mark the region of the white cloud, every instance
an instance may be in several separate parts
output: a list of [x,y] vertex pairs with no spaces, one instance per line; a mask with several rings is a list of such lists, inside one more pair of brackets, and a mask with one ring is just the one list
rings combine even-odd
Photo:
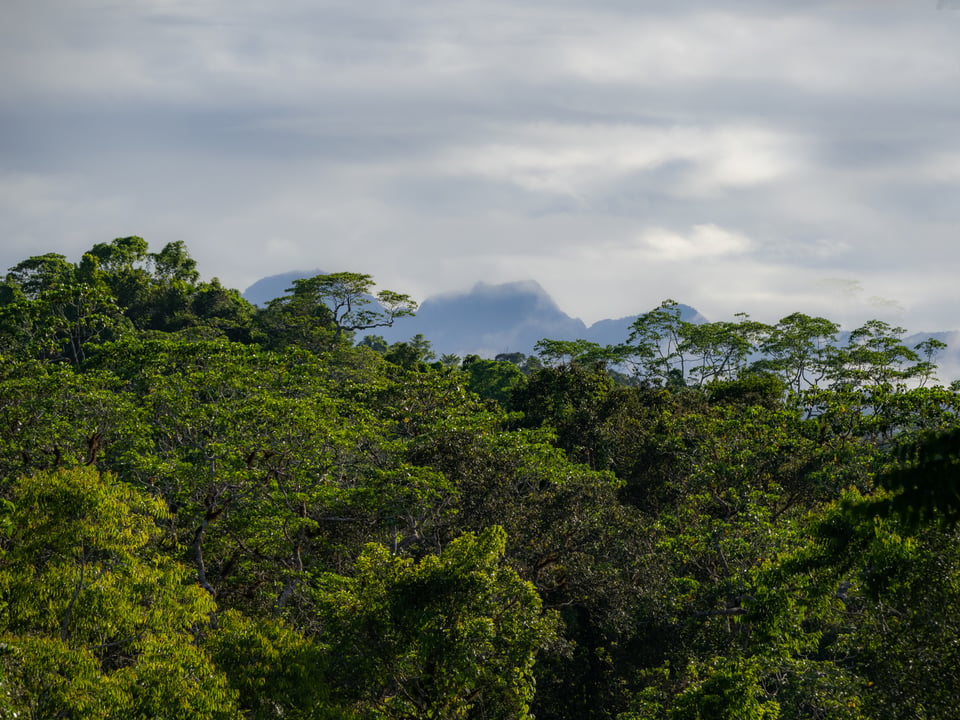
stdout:
[[726,230],[713,224],[694,225],[686,235],[662,229],[651,229],[642,234],[643,242],[652,250],[655,257],[664,260],[685,262],[714,259],[720,257],[741,254],[747,251],[751,244],[748,238],[738,233]]
[[671,191],[681,195],[701,195],[778,180],[796,171],[802,164],[801,142],[796,138],[761,126],[739,125],[700,126],[696,125],[566,125],[543,123],[501,131],[501,139],[455,149],[439,157],[436,169],[453,174],[475,174],[516,185],[529,191],[567,195],[585,200],[593,193],[601,193],[633,174],[653,171],[673,163],[680,163],[688,167]]
[[[383,286],[423,295],[471,286],[477,280],[539,279],[568,312],[592,319],[649,309],[667,296],[689,302],[713,318],[742,310],[771,317],[797,310],[849,316],[901,311],[869,298],[894,298],[909,324],[955,326],[960,139],[954,124],[960,109],[960,13],[937,12],[933,3],[843,1],[827,3],[554,1],[323,0],[196,0],[8,0],[0,30],[0,237],[0,265],[6,267],[33,253],[56,251],[74,257],[93,243],[136,232],[156,246],[184,239],[206,273],[241,287],[263,275],[298,268],[350,269],[374,273]],[[828,278],[856,278],[864,291],[848,295],[818,283]]]
[[956,77],[957,52],[944,52],[952,28],[940,28],[935,33],[939,42],[931,43],[931,25],[941,20],[925,8],[902,6],[884,9],[874,2],[871,7],[849,8],[836,3],[813,8],[792,4],[765,8],[768,13],[752,15],[717,2],[711,10],[692,13],[678,19],[677,15],[646,16],[593,14],[584,19],[583,32],[566,42],[560,53],[565,71],[591,82],[625,85],[637,88],[708,81],[728,85],[748,83],[775,83],[806,92],[856,94],[882,89],[904,91],[933,86],[946,89]]

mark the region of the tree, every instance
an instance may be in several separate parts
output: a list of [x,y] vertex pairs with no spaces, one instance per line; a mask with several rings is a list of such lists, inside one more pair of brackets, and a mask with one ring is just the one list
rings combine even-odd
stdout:
[[910,528],[917,529],[931,523],[942,522],[955,525],[960,521],[960,427],[944,431],[923,433],[918,437],[902,443],[897,451],[897,462],[878,478],[878,484],[889,491],[889,495],[879,497],[860,506],[861,510],[869,515],[896,516]]
[[217,668],[223,671],[239,694],[239,701],[248,720],[290,719],[301,720],[348,718],[347,713],[340,713],[330,700],[330,688],[327,682],[328,646],[304,636],[285,622],[267,617],[247,617],[233,609],[218,615],[217,627],[206,633],[202,646],[209,650]]
[[754,365],[755,369],[774,372],[783,378],[792,391],[799,394],[802,390],[817,386],[827,375],[828,350],[836,341],[839,325],[821,317],[813,317],[800,313],[794,313],[782,319],[772,327],[759,344],[761,357]]
[[331,645],[331,673],[338,689],[335,698],[368,718],[530,718],[529,706],[534,694],[533,668],[537,651],[551,640],[555,632],[554,614],[543,612],[536,590],[503,563],[507,534],[495,526],[478,534],[466,533],[449,544],[440,555],[429,555],[417,562],[393,555],[381,545],[368,545],[357,561],[355,576],[349,580],[333,578],[324,598],[328,620],[325,638]]
[[679,304],[672,300],[668,299],[655,309],[639,316],[631,326],[631,331],[627,342],[628,356],[639,374],[649,383],[656,384],[664,383],[669,384],[674,373],[678,373],[681,380],[687,376],[687,362],[683,352],[685,330],[692,324],[682,319]]
[[471,391],[477,393],[481,398],[495,400],[502,406],[507,407],[514,391],[524,380],[524,376],[521,370],[511,362],[489,360],[478,358],[464,365],[463,370],[469,378],[469,387]]
[[382,336],[369,334],[364,336],[358,344],[360,346],[368,347],[373,350],[384,355],[389,349],[390,345]]
[[[7,697],[0,699],[0,710],[16,718],[21,711],[35,717],[64,717],[115,716],[202,719],[239,717],[234,693],[206,654],[195,647],[196,635],[216,608],[208,595],[187,581],[185,568],[157,551],[155,543],[160,531],[155,521],[167,513],[163,504],[87,467],[38,473],[18,480],[9,509],[9,537],[0,547],[0,676],[5,677]],[[61,675],[50,671],[62,667]]]
[[233,341],[246,342],[251,341],[251,328],[256,308],[245,300],[237,290],[225,288],[217,277],[209,282],[199,283],[189,298],[190,320],[195,326],[214,329]]
[[98,259],[100,267],[106,272],[112,274],[117,274],[131,271],[147,258],[148,244],[142,237],[134,236],[118,238],[109,243],[98,243],[88,252]]
[[181,240],[166,244],[159,253],[149,253],[148,258],[153,268],[154,275],[160,282],[181,282],[191,286],[199,281],[199,274],[196,268],[196,261],[190,257],[185,244]]
[[267,347],[280,348],[295,345],[317,352],[327,351],[349,340],[354,331],[391,326],[396,318],[414,314],[417,305],[408,296],[386,290],[371,295],[374,283],[369,275],[354,273],[336,273],[295,280],[289,294],[271,301],[258,313],[257,322]]
[[0,373],[0,487],[7,492],[16,477],[39,470],[86,465],[103,468],[115,450],[138,451],[137,438],[141,433],[140,414],[116,377],[107,371],[81,370],[67,364],[36,361],[20,362],[5,358]]
[[603,434],[602,416],[606,411],[606,401],[614,387],[612,380],[602,367],[576,364],[545,368],[534,373],[523,383],[513,385],[509,408],[523,413],[522,426],[530,428],[544,427],[556,432],[556,444],[566,451],[572,461],[586,463],[595,468],[606,469],[607,456]]
[[[292,289],[294,298],[305,299],[325,306],[330,310],[332,323],[338,335],[348,332],[391,326],[396,318],[414,314],[417,305],[409,296],[387,290],[380,291],[372,296],[372,289],[375,284],[370,275],[356,273],[342,272],[294,280]],[[379,304],[379,309],[371,307],[374,303]]]
[[[185,548],[199,583],[220,601],[250,613],[279,613],[301,628],[316,627],[309,584],[315,572],[348,567],[364,542],[375,540],[390,544],[440,502],[448,483],[434,471],[405,463],[398,435],[423,418],[410,404],[396,410],[407,422],[395,417],[383,398],[399,387],[384,376],[385,369],[404,373],[367,348],[344,346],[335,361],[292,347],[281,353],[228,341],[192,342],[170,337],[101,347],[95,362],[112,369],[118,386],[149,421],[111,448],[104,461],[128,480],[163,497],[174,512],[164,524],[174,542]],[[433,373],[411,372],[431,382]]]
[[535,349],[539,357],[548,365],[557,364],[565,365],[569,364],[605,366],[609,362],[618,362],[624,359],[624,352],[622,348],[601,346],[596,343],[584,340],[567,341],[543,339],[536,343]]
[[208,283],[198,283],[199,276],[183,242],[170,243],[158,253],[150,253],[144,238],[132,236],[94,245],[75,266],[62,256],[53,254],[30,258],[12,268],[0,290],[0,347],[21,350],[46,359],[82,362],[88,352],[85,346],[115,339],[128,331],[175,331],[199,327],[198,333],[210,336],[225,334],[232,339],[249,342],[254,309],[237,291],[224,288],[216,278]]
[[[0,351],[17,356],[72,363],[77,366],[85,360],[90,344],[117,338],[129,330],[129,325],[109,290],[101,283],[88,283],[74,279],[60,279],[43,289],[19,294],[18,298],[0,308]],[[30,278],[24,287],[30,288],[39,284],[36,278]]]
[[739,314],[736,322],[689,323],[681,327],[682,348],[691,358],[688,372],[699,388],[712,381],[734,379],[745,370],[747,360],[755,350],[757,341],[769,330],[768,326],[755,321],[750,321],[745,314]]
[[407,342],[398,342],[388,347],[385,353],[385,358],[391,362],[409,369],[419,368],[437,357],[432,350],[430,341],[421,334],[417,334]]
[[153,280],[147,266],[148,244],[143,238],[135,236],[114,239],[111,243],[97,243],[84,255],[84,262],[89,258],[93,258],[94,273],[85,273],[86,282],[91,282],[94,276],[108,289],[114,300],[126,315],[140,330],[151,326],[151,321],[157,309],[157,295]]
[[893,327],[883,321],[872,320],[851,332],[847,343],[844,347],[836,349],[835,356],[830,363],[829,377],[835,384],[854,387],[891,385],[900,383],[919,374],[926,374],[926,366],[918,366],[919,354],[902,344],[901,337],[905,332],[905,328]]
[[31,257],[10,268],[6,278],[8,284],[16,287],[27,298],[36,299],[42,292],[63,284],[69,284],[75,279],[76,269],[72,264],[67,262],[65,256],[54,253],[48,253],[44,255]]

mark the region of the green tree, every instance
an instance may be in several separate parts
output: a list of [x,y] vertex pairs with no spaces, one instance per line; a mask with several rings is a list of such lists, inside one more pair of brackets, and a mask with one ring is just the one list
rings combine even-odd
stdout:
[[348,714],[337,709],[330,699],[330,689],[327,682],[328,647],[305,637],[287,624],[272,618],[251,618],[233,610],[219,614],[216,628],[206,633],[204,647],[208,648],[217,667],[226,674],[232,687],[238,690],[240,706],[249,720],[262,720],[285,718],[303,719],[326,718],[347,718]]
[[329,621],[326,637],[331,646],[331,675],[337,679],[337,697],[365,718],[527,718],[534,693],[533,671],[536,652],[553,638],[555,618],[543,611],[536,590],[503,564],[506,536],[502,529],[491,528],[479,534],[466,533],[446,547],[441,555],[429,555],[417,562],[393,555],[383,546],[369,545],[357,561],[355,576],[348,581],[332,579],[333,586],[324,594]]
[[406,342],[398,342],[388,347],[385,353],[386,360],[409,369],[416,369],[435,359],[437,355],[432,351],[430,342],[422,334],[418,334]]
[[10,269],[6,277],[8,285],[16,288],[25,298],[35,299],[43,292],[58,286],[71,283],[75,280],[76,268],[72,264],[68,263],[65,256],[54,253],[48,253],[43,255],[31,257],[19,263]]
[[[5,651],[0,654],[7,686],[6,711],[11,718],[21,711],[36,717],[88,717],[98,712],[104,717],[238,718],[235,696],[208,656],[195,647],[196,631],[205,625],[215,608],[209,596],[187,581],[185,568],[156,551],[157,521],[167,513],[163,504],[88,468],[38,473],[19,480],[12,495],[9,538],[3,543],[0,563],[0,633]],[[49,678],[53,667],[63,667],[63,673],[51,685]]]
[[[36,265],[28,261],[16,267],[10,275],[19,277],[19,291],[12,293],[12,301],[0,308],[0,351],[23,358],[30,357],[46,360],[70,362],[77,366],[84,361],[91,344],[117,338],[125,333],[129,326],[113,296],[93,268],[95,261],[86,263],[91,282],[86,282],[76,277],[77,273],[58,261],[52,264],[46,263],[50,256],[44,256],[44,262]],[[31,273],[17,273],[17,269],[25,265],[31,266]]]
[[494,400],[504,407],[509,406],[513,391],[523,383],[524,377],[522,372],[515,364],[508,362],[482,359],[471,356],[471,361],[464,361],[463,368],[469,379],[468,385],[470,390],[478,394],[481,398]]
[[[374,283],[370,275],[342,272],[331,274],[322,274],[309,278],[294,280],[291,294],[271,301],[264,312],[267,335],[277,331],[277,325],[298,325],[301,338],[316,333],[319,328],[325,328],[333,333],[338,340],[346,333],[392,325],[396,318],[414,314],[417,305],[406,295],[387,290],[373,293]],[[295,335],[290,341],[297,342]]]
[[536,343],[535,348],[538,356],[548,365],[566,365],[571,364],[604,366],[609,362],[620,362],[624,356],[624,349],[617,347],[605,347],[593,342],[583,340],[567,341],[543,339]]
[[153,274],[159,281],[172,282],[176,281],[192,285],[199,281],[199,274],[196,268],[196,261],[191,258],[184,242],[180,241],[175,241],[167,244],[157,253],[149,253],[148,259],[153,268]]
[[926,367],[917,365],[920,359],[917,353],[903,344],[901,338],[906,329],[891,326],[883,321],[872,320],[851,332],[846,345],[835,350],[828,377],[836,384],[858,387],[867,386],[880,386],[900,383],[926,371]]
[[606,469],[608,458],[603,420],[614,384],[603,368],[574,364],[542,369],[530,376],[526,383],[518,383],[514,386],[509,408],[523,412],[522,426],[530,428],[546,427],[556,432],[557,445],[566,451],[572,461],[586,463],[597,469]]
[[717,322],[697,324],[691,323],[681,326],[682,348],[690,357],[689,374],[700,388],[710,382],[736,379],[745,369],[749,358],[756,349],[757,342],[769,331],[768,326],[750,319],[744,314],[738,314],[738,320],[734,322]]
[[813,317],[800,313],[794,313],[780,320],[759,343],[761,358],[755,364],[755,368],[778,374],[792,391],[798,394],[805,389],[817,386],[827,375],[828,350],[835,343],[839,329],[839,325],[821,317]]
[[131,452],[140,447],[137,440],[142,419],[132,399],[123,391],[120,381],[109,372],[92,370],[84,371],[70,365],[37,361],[20,361],[4,358],[0,371],[0,491],[7,491],[16,477],[37,470],[84,465],[103,467],[110,463],[114,452],[124,448]]
[[688,362],[684,352],[684,336],[692,323],[682,320],[679,304],[668,299],[655,309],[639,316],[632,324],[626,347],[629,361],[634,365],[637,373],[647,382],[653,384],[670,384],[676,378],[682,379],[686,377]]

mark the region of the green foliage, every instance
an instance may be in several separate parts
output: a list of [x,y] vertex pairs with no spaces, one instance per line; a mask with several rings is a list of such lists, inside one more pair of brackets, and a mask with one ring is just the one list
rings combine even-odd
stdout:
[[284,324],[297,323],[301,339],[313,335],[322,327],[329,328],[337,339],[346,333],[378,327],[391,326],[396,318],[414,314],[417,305],[406,295],[387,290],[372,294],[374,283],[370,275],[356,273],[342,272],[295,280],[291,289],[292,294],[271,301],[267,307],[268,329]]
[[30,299],[36,299],[41,293],[52,289],[60,285],[69,284],[75,279],[76,268],[66,261],[65,256],[53,253],[49,253],[44,255],[32,257],[19,263],[10,269],[6,278],[8,285],[16,288],[23,297]]
[[547,427],[556,432],[558,444],[567,451],[571,458],[598,468],[607,468],[607,453],[601,417],[607,412],[608,401],[614,389],[613,382],[602,368],[577,365],[566,365],[541,370],[531,375],[526,383],[516,383],[508,406],[523,413],[522,425],[528,427]]
[[757,345],[763,357],[753,364],[760,370],[776,372],[795,393],[799,393],[806,388],[815,386],[827,376],[827,351],[836,340],[839,329],[838,325],[824,318],[810,316],[800,313],[794,313],[780,320]]
[[245,342],[250,341],[255,309],[234,290],[224,289],[216,279],[209,283],[202,283],[183,242],[168,243],[159,253],[149,253],[146,241],[135,235],[95,245],[76,265],[68,262],[63,256],[51,254],[30,258],[11,268],[0,291],[0,349],[46,360],[83,363],[89,345],[119,338],[133,331],[175,331],[193,328]]
[[329,703],[330,690],[326,679],[329,648],[304,637],[285,623],[267,618],[252,619],[232,610],[219,615],[216,629],[210,631],[205,643],[217,667],[225,673],[231,685],[239,691],[239,701],[247,717],[253,719],[338,717]]
[[[167,514],[163,504],[88,468],[40,473],[19,480],[12,493],[11,533],[0,558],[0,630],[5,650],[0,658],[8,686],[5,711],[11,718],[24,711],[42,717],[129,716],[139,718],[238,718],[234,694],[208,656],[194,646],[196,629],[205,625],[215,608],[207,593],[187,583],[185,568],[157,551],[158,521]],[[50,683],[52,668],[61,669]]]
[[136,412],[114,378],[109,373],[81,372],[69,365],[34,361],[22,362],[11,361],[4,364],[0,376],[0,487],[7,485],[18,475],[40,469],[98,463],[109,449],[135,426]]
[[527,718],[534,690],[533,671],[535,652],[554,636],[554,618],[543,612],[535,589],[502,564],[506,540],[504,530],[494,527],[476,535],[468,532],[449,544],[440,556],[430,555],[417,562],[392,555],[383,546],[369,545],[357,560],[356,575],[349,583],[335,583],[324,598],[329,618],[327,635],[332,646],[331,675],[339,680],[342,701],[353,705],[362,716],[373,718]]
[[871,505],[871,511],[880,514],[894,513],[915,528],[929,521],[942,520],[955,525],[960,518],[960,429],[952,429],[946,432],[923,435],[899,451],[899,462],[879,479],[879,484],[891,492],[893,497],[881,498]]
[[120,310],[109,290],[101,284],[90,284],[74,281],[58,275],[55,280],[33,277],[23,280],[26,291],[21,298],[0,307],[0,352],[27,358],[68,362],[78,365],[85,360],[88,344],[119,337],[128,329]]
[[385,358],[389,361],[408,369],[421,369],[424,364],[434,360],[436,356],[431,349],[430,342],[421,334],[417,334],[407,342],[398,342],[384,349]]
[[101,673],[97,657],[82,648],[72,649],[60,638],[30,635],[13,637],[0,634],[0,717],[4,720],[17,720],[22,717],[39,718],[58,717],[73,720],[84,720],[116,717],[124,699],[118,687]]
[[137,642],[136,648],[139,654],[135,663],[114,673],[113,679],[124,697],[117,715],[144,720],[236,720],[243,717],[238,710],[236,694],[229,686],[226,678],[203,651],[174,637],[154,635]]
[[463,369],[469,377],[468,383],[469,389],[484,399],[494,400],[504,407],[509,406],[513,393],[523,383],[524,375],[514,363],[477,358],[472,356],[464,360]]
[[[900,718],[923,717],[947,718],[953,713],[950,704],[958,689],[951,669],[957,660],[955,651],[960,624],[955,612],[958,588],[958,562],[955,532],[927,526],[919,537],[908,536],[895,518],[884,518],[864,512],[878,509],[874,500],[851,491],[813,522],[808,543],[762,569],[755,577],[758,591],[751,597],[749,619],[758,631],[757,639],[766,650],[773,678],[781,678],[769,687],[785,708],[793,708],[793,716],[809,715],[813,709],[822,714],[832,707],[831,716]],[[769,652],[777,647],[779,656]]]
[[566,341],[543,339],[536,343],[535,348],[537,354],[546,365],[604,365],[609,362],[616,363],[623,359],[624,353],[622,349],[614,347],[604,347],[592,342],[584,340]]
[[0,717],[351,718],[840,718],[954,718],[960,641],[960,492],[956,480],[960,387],[937,385],[934,338],[907,348],[900,328],[872,320],[841,341],[837,324],[797,313],[768,326],[737,315],[731,322],[691,323],[672,300],[637,318],[624,345],[542,340],[539,359],[508,352],[494,359],[434,357],[427,337],[389,346],[374,335],[353,346],[352,333],[392,323],[415,308],[403,294],[373,291],[371,276],[344,272],[298,281],[287,296],[258,311],[216,280],[203,281],[182,242],[153,253],[135,236],[97,244],[74,264],[56,253],[32,257],[11,268],[0,289]]
[[676,697],[669,718],[679,720],[776,720],[780,715],[778,703],[763,700],[765,694],[760,683],[760,672],[755,663],[736,659],[718,658],[693,672],[694,682]]

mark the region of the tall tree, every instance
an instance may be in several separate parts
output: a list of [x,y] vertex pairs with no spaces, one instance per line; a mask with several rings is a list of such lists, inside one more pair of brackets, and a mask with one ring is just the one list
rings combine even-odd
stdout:
[[267,335],[280,334],[280,342],[315,343],[319,331],[328,330],[339,340],[346,334],[378,327],[391,326],[396,318],[412,315],[418,306],[406,295],[387,290],[373,292],[374,283],[370,275],[356,273],[342,272],[331,274],[323,274],[294,281],[290,294],[271,301],[263,314]]
[[236,696],[208,656],[195,645],[197,630],[206,625],[215,607],[209,595],[187,581],[185,568],[159,552],[155,544],[159,531],[155,520],[167,513],[163,504],[89,468],[44,472],[20,479],[13,492],[8,525],[9,538],[0,544],[0,671],[5,692],[0,697],[0,713],[5,717],[139,717],[207,719],[238,719]]
[[555,617],[543,612],[537,591],[503,563],[507,535],[496,526],[477,534],[467,533],[450,543],[440,555],[430,555],[417,562],[392,555],[384,546],[369,545],[357,561],[356,576],[347,582],[335,581],[326,598],[333,663],[330,670],[338,682],[340,700],[355,708],[363,717],[380,718],[527,718],[534,693],[533,669],[536,652],[554,637]]

